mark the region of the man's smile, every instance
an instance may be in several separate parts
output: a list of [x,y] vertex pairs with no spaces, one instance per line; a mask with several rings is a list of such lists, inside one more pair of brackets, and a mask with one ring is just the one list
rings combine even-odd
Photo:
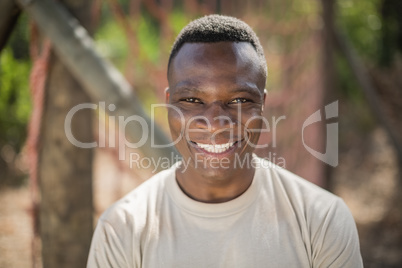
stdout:
[[198,150],[203,152],[204,153],[216,156],[222,156],[230,154],[233,151],[238,147],[240,146],[241,139],[240,141],[230,142],[220,144],[204,143],[197,142],[193,141],[191,141],[191,145]]

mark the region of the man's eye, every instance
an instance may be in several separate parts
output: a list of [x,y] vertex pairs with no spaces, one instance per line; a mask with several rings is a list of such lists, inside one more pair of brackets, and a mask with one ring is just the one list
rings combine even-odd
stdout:
[[235,98],[237,99],[233,99],[230,103],[232,104],[236,104],[249,102],[249,100],[245,98]]
[[199,99],[195,98],[185,98],[181,100],[185,102],[196,103],[201,103],[201,101]]

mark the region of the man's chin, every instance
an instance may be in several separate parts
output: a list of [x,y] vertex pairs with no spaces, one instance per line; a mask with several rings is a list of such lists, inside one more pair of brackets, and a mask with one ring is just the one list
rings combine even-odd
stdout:
[[188,168],[189,173],[197,174],[197,176],[201,176],[207,178],[212,178],[217,180],[235,176],[239,169],[247,168],[248,162],[244,155],[241,156],[237,154],[231,155],[231,157],[224,158],[214,157],[206,157],[202,155],[196,155],[190,159],[186,161],[190,161]]
[[202,168],[198,168],[195,170],[196,174],[202,177],[207,180],[212,181],[225,181],[231,178],[233,178],[233,173],[234,173],[233,169],[221,168],[208,167],[204,167]]

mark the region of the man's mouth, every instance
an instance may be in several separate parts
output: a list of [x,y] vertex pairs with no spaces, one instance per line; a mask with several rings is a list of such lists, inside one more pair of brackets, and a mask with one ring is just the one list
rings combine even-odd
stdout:
[[192,143],[196,145],[196,146],[209,153],[220,154],[220,153],[224,153],[230,150],[234,145],[238,143],[238,141],[221,144],[207,144],[199,143],[192,141]]

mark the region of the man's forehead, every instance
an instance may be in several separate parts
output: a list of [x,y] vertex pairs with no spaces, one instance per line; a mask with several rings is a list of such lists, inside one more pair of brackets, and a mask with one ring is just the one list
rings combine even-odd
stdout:
[[182,81],[188,80],[199,81],[205,85],[207,79],[212,83],[217,82],[219,83],[228,82],[237,84],[239,82],[252,82],[263,89],[265,86],[265,81],[264,70],[261,65],[258,55],[253,46],[247,42],[225,42],[203,43],[185,43],[178,52],[172,62],[168,74],[169,86],[172,88]]
[[228,71],[235,69],[238,71],[244,70],[259,69],[260,67],[258,56],[254,48],[250,43],[244,42],[217,42],[213,43],[185,43],[171,63],[168,75],[169,80],[174,77],[179,77],[183,74],[193,71],[201,71],[206,72],[214,70],[215,72],[218,71],[222,74],[227,70]]
[[258,60],[258,55],[254,48],[250,43],[246,42],[239,42],[223,41],[221,42],[209,42],[203,43],[199,42],[193,43],[185,42],[178,52],[174,60],[177,64],[177,61],[189,59],[194,59],[203,60],[208,59],[205,57],[209,57],[212,59],[221,58],[232,59],[236,59],[240,57],[247,58],[254,60]]

